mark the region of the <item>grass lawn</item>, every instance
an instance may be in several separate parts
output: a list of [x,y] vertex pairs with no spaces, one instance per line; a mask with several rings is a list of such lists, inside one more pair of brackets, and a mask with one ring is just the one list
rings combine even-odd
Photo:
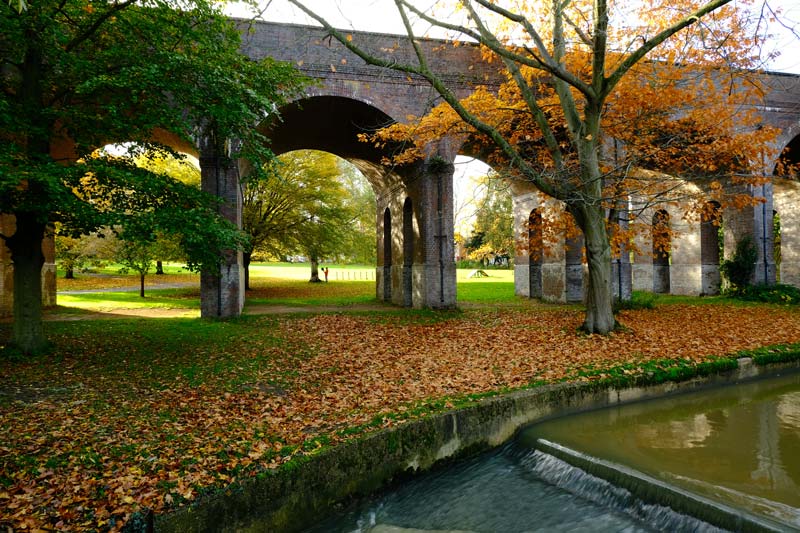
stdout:
[[151,289],[145,291],[145,298],[141,298],[136,291],[125,291],[91,292],[72,294],[58,294],[57,298],[59,306],[67,308],[76,308],[85,310],[104,311],[123,308],[129,309],[164,308],[199,309],[200,304],[199,291],[195,289]]
[[[309,283],[310,265],[301,263],[256,263],[250,266],[251,291],[247,294],[246,302],[248,306],[349,306],[375,302],[375,267],[366,265],[329,265],[329,283]],[[116,309],[174,308],[179,309],[199,308],[199,292],[195,289],[158,289],[164,285],[180,285],[199,286],[199,276],[182,270],[179,265],[166,264],[164,270],[171,274],[161,276],[149,275],[145,278],[147,286],[144,300],[132,291],[113,291],[109,289],[138,288],[138,277],[133,274],[122,275],[114,265],[97,272],[80,275],[74,280],[58,279],[58,303],[62,308],[101,312]],[[458,302],[490,304],[491,303],[524,305],[524,301],[514,297],[513,270],[486,270],[488,277],[468,277],[472,270],[460,269],[457,273]],[[77,290],[97,292],[72,293]]]
[[[49,321],[44,326],[55,347],[50,354],[26,360],[4,353],[0,360],[0,525],[20,529],[115,529],[135,510],[148,507],[162,513],[266,469],[282,468],[298,457],[426,412],[482,395],[563,380],[596,379],[619,372],[634,375],[676,365],[690,365],[754,347],[800,342],[800,310],[772,305],[698,305],[699,300],[619,313],[626,330],[604,337],[577,334],[583,311],[579,307],[548,305],[514,299],[512,282],[495,277],[459,281],[459,291],[490,304],[469,306],[460,311],[439,312],[395,309],[298,315],[253,315],[219,322],[192,318]],[[374,281],[313,284],[298,280],[279,283],[260,275],[253,293],[275,301],[335,301],[343,304],[374,298]],[[134,293],[77,294],[71,304],[97,307],[139,303]],[[169,289],[144,298],[158,305],[195,305],[196,289]],[[11,324],[1,323],[0,346],[10,337]]]

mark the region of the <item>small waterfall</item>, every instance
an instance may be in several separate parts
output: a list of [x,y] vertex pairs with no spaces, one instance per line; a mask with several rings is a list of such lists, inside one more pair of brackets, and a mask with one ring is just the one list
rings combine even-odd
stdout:
[[600,505],[632,516],[656,530],[674,532],[714,533],[727,531],[687,515],[678,513],[665,506],[646,503],[632,495],[628,490],[618,487],[603,479],[594,476],[560,459],[539,450],[535,450],[522,459],[521,463],[544,480],[562,489]]
[[747,531],[768,532],[793,531],[788,527],[728,506],[682,489],[627,467],[599,459],[543,439],[536,439],[536,449],[522,459],[521,463],[543,479],[558,487],[612,509],[628,514],[662,531],[710,532],[727,531]]

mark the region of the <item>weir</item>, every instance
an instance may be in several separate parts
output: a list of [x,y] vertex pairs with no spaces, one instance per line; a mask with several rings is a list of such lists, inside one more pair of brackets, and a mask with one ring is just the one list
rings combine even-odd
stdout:
[[522,432],[520,439],[525,445],[547,452],[630,491],[646,501],[661,503],[733,531],[800,531],[800,462],[796,458],[800,449],[800,373],[784,376],[732,387],[727,387],[578,414],[537,424]]
[[310,531],[359,531],[374,533],[405,533],[427,531],[607,531],[776,532],[800,530],[800,462],[796,459],[800,442],[800,372],[779,377],[694,392],[552,418],[523,429],[514,440],[501,449],[425,474],[358,508],[325,523]]
[[535,460],[533,468],[542,478],[581,496],[628,513],[663,531],[699,531],[786,532],[795,530],[787,526],[772,522],[692,493],[632,469],[575,451],[543,439],[537,439],[534,455]]
[[[708,533],[725,530],[714,526],[710,521],[704,522],[691,514],[678,512],[681,508],[671,505],[678,498],[672,497],[658,497],[656,493],[666,496],[673,492],[670,488],[662,486],[656,480],[637,475],[630,471],[622,473],[624,469],[542,440],[538,442],[541,448],[530,453],[522,462],[544,480],[575,495],[638,519],[659,531],[691,531]],[[691,500],[691,495],[685,494],[686,499]],[[712,502],[703,502],[713,507]],[[735,527],[728,530],[740,530]],[[628,490],[623,485],[633,488]],[[736,513],[731,509],[731,516]],[[736,520],[732,518],[730,525]],[[692,507],[688,505],[683,509]]]

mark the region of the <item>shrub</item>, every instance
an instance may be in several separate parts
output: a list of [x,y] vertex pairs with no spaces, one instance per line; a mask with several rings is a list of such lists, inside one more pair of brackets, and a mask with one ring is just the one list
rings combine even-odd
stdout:
[[731,290],[734,294],[744,290],[746,287],[750,286],[755,271],[756,263],[758,257],[756,248],[751,237],[745,236],[737,242],[735,253],[731,259],[722,261],[720,265],[720,271],[727,279],[731,286]]
[[737,291],[734,295],[737,299],[760,302],[790,305],[796,305],[800,304],[800,289],[790,285],[779,284],[771,285],[759,284],[745,287]]

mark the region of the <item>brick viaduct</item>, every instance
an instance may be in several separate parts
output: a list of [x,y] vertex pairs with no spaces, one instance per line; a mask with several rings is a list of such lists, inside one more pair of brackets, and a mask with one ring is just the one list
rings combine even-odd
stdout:
[[[281,110],[282,121],[265,126],[276,155],[301,148],[328,151],[354,163],[372,184],[376,193],[377,297],[399,305],[438,308],[456,304],[453,213],[453,161],[460,148],[445,140],[430,148],[429,158],[416,164],[393,168],[381,164],[384,153],[369,144],[357,141],[356,135],[395,121],[404,122],[408,115],[422,115],[441,100],[426,81],[387,69],[368,66],[317,27],[264,22],[243,24],[244,52],[254,58],[269,57],[290,62],[320,83],[308,90],[306,97]],[[754,236],[759,246],[757,281],[775,281],[772,226],[774,210],[779,213],[782,226],[780,280],[800,286],[800,218],[800,183],[777,179],[752,193],[767,198],[766,204],[741,212],[725,213],[727,240],[733,242],[746,233]],[[674,241],[668,266],[647,254],[637,255],[631,265],[626,256],[615,265],[617,291],[627,295],[631,288],[689,294],[711,293],[719,279],[718,260],[708,250],[702,228],[685,227]],[[518,295],[573,302],[582,298],[583,270],[579,254],[562,247],[533,261],[529,250],[518,250],[515,265],[515,286]],[[761,112],[765,122],[781,128],[780,148],[789,147],[789,158],[800,161],[800,76],[772,74],[764,76],[770,91]],[[429,54],[431,65],[461,97],[478,84],[497,85],[496,75],[477,60],[473,47],[442,46],[442,42],[421,40]],[[203,317],[239,315],[244,302],[241,256],[228,256],[221,277],[201,276]],[[199,157],[203,188],[227,200],[227,217],[240,221],[239,167],[223,163],[225,158],[201,139],[196,147],[180,147]],[[368,49],[390,53],[400,62],[412,59],[412,51],[405,37],[354,31],[357,41]],[[546,207],[532,190],[516,188],[514,200],[515,225],[520,232],[534,214]],[[0,316],[11,313],[11,278],[8,251],[0,248]],[[45,244],[48,261],[43,270],[45,304],[55,304],[55,269],[51,241]],[[0,224],[13,224],[13,218],[0,218]]]

